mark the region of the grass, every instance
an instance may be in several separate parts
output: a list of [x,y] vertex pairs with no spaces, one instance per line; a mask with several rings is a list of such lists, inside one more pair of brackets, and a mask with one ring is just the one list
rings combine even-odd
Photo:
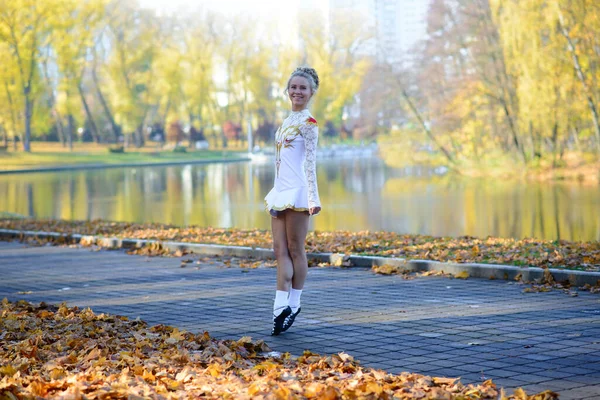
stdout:
[[243,152],[234,150],[189,150],[184,153],[158,148],[152,145],[140,148],[131,147],[122,154],[108,152],[110,145],[90,143],[74,143],[72,152],[62,147],[60,143],[32,142],[32,153],[27,153],[20,151],[15,152],[11,150],[0,154],[0,170],[5,171],[43,167],[94,164],[101,164],[160,163],[231,158],[240,156]]

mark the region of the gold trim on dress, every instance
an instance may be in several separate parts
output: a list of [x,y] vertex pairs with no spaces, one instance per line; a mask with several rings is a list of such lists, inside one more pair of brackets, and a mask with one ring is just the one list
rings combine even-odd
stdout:
[[281,207],[271,207],[270,209],[266,200],[264,201],[265,205],[265,208],[266,212],[270,212],[270,210],[281,211],[283,211],[287,209],[290,209],[294,211],[298,211],[302,212],[305,211],[309,211],[309,209],[308,208],[304,208],[296,207],[292,204],[285,205]]

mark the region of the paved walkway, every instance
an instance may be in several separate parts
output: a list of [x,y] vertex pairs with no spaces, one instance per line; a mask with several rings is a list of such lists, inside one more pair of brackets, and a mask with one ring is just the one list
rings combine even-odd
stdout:
[[522,294],[522,286],[501,281],[469,279],[465,280],[430,277],[407,280],[392,276],[378,276],[365,269],[311,268],[303,299],[303,311],[290,331],[278,337],[269,336],[275,273],[273,268],[244,269],[224,266],[221,259],[201,259],[200,264],[191,263],[182,268],[180,259],[132,256],[120,251],[95,251],[62,247],[25,247],[18,243],[0,242],[0,298],[21,299],[90,307],[96,311],[142,318],[151,324],[169,324],[194,332],[206,330],[218,338],[237,338],[248,335],[266,341],[273,350],[299,355],[305,349],[324,354],[344,351],[355,356],[363,364],[396,373],[407,371],[436,376],[460,377],[467,383],[490,378],[507,389],[522,387],[528,391],[555,390],[561,394],[561,399],[600,399],[600,296],[582,292],[575,298],[559,292]]

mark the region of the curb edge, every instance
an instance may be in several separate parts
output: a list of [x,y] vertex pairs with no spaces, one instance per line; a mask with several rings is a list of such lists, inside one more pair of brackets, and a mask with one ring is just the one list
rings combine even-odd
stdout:
[[[442,262],[429,260],[409,260],[398,258],[375,256],[346,255],[335,253],[307,253],[307,258],[314,261],[331,263],[336,266],[347,267],[359,267],[370,268],[374,266],[389,265],[400,267],[412,272],[439,271],[455,274],[466,272],[473,278],[505,280],[514,280],[517,275],[521,274],[524,281],[539,281],[543,279],[545,269],[537,267],[522,267],[510,265]],[[148,239],[134,239],[75,234],[65,234],[54,232],[27,231],[0,229],[0,238],[21,238],[25,237],[42,238],[62,238],[73,243],[95,244],[107,248],[122,248],[126,249],[139,248],[149,244],[158,242],[171,251],[182,250],[196,254],[250,257],[261,259],[274,258],[274,252],[270,249],[225,245],[176,242],[170,242]],[[600,279],[600,272],[595,272],[571,270],[549,269],[556,282],[569,281],[573,286],[596,285]]]

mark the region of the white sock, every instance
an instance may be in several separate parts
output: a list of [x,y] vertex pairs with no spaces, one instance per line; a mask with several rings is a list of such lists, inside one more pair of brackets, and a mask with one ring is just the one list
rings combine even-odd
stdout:
[[298,308],[300,308],[300,299],[302,292],[301,288],[300,290],[294,289],[292,288],[290,293],[289,300],[289,305],[292,309],[292,312],[295,313],[297,312]]
[[284,291],[277,290],[276,292],[273,310],[274,315],[277,316],[288,306],[288,292]]

